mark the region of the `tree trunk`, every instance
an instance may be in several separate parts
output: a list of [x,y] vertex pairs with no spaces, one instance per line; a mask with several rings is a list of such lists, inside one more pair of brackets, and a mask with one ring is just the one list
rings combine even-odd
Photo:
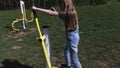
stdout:
[[12,5],[10,0],[8,0],[8,4],[10,11],[12,9],[11,6]]
[[96,5],[95,0],[91,0],[91,5]]
[[7,9],[6,2],[6,0],[3,0],[4,8],[2,9]]

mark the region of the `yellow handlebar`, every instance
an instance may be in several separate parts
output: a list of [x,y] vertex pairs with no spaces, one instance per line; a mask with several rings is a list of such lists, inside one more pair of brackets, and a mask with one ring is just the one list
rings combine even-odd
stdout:
[[22,13],[19,18],[12,22],[12,29],[16,31],[17,31],[21,30],[19,28],[15,28],[15,23],[19,22],[24,21],[27,23],[29,23],[33,21],[34,17],[33,12],[31,12],[31,19],[28,20],[23,18],[23,17]]

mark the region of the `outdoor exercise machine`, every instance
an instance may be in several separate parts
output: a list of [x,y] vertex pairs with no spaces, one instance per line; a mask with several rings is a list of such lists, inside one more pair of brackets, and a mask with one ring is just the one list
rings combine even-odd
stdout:
[[[27,23],[32,22],[34,17],[33,13],[31,11],[31,19],[28,20],[26,17],[26,14],[25,5],[24,1],[20,0],[20,10],[21,12],[19,18],[18,18],[14,21],[12,22],[12,26],[11,24],[13,30],[19,31],[21,29],[17,27],[17,29],[15,25],[15,24],[20,23],[22,23],[22,29],[26,29],[27,27]],[[19,26],[20,28],[20,25]]]
[[[49,40],[49,28],[47,27],[43,27],[41,31],[41,29],[38,19],[37,15],[35,10],[33,10],[33,12],[36,24],[39,35],[39,37],[42,47],[45,57],[46,61],[46,66],[47,64],[46,68],[57,68],[59,67],[55,67],[51,65],[50,56],[50,47],[49,43],[50,45]],[[42,33],[43,30],[43,35]]]
[[[27,23],[34,21],[32,20],[35,19],[37,29],[39,36],[39,40],[41,43],[41,44],[44,54],[46,62],[46,68],[59,68],[57,67],[52,66],[50,58],[50,48],[49,35],[50,31],[49,33],[49,27],[47,26],[43,26],[42,30],[41,28],[38,20],[37,14],[35,10],[32,10],[31,16],[31,20],[27,20],[26,17],[25,5],[23,1],[21,0],[20,1],[20,2],[21,16],[19,18],[12,22],[12,29],[17,31],[21,30],[19,28],[15,28],[15,24],[19,22],[22,23],[23,27],[22,25],[23,29],[26,29]],[[52,16],[51,19],[51,23],[53,19],[53,18]],[[33,1],[33,6],[34,4],[34,0]]]

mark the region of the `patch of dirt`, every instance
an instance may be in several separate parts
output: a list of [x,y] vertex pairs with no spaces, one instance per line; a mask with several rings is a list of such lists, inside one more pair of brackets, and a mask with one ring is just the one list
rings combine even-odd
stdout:
[[57,57],[53,57],[52,55],[52,60],[51,58],[53,65],[56,65],[56,63],[58,59]]
[[15,41],[21,42],[24,41],[23,39],[19,39]]
[[4,40],[8,40],[10,38],[16,38],[14,39],[18,38],[28,35],[28,34],[36,32],[36,28],[32,28],[28,29],[30,31],[26,32],[22,32],[24,31],[19,32],[13,31],[8,32],[5,36],[4,34]]
[[21,49],[23,47],[17,46],[13,46],[12,49]]
[[102,67],[100,68],[108,68],[108,63],[104,61],[96,61],[93,63]]
[[25,36],[28,34],[33,33],[36,31],[36,28],[35,28],[28,29],[31,31],[27,32],[19,32],[18,34],[14,34],[16,35],[12,38],[17,38]]

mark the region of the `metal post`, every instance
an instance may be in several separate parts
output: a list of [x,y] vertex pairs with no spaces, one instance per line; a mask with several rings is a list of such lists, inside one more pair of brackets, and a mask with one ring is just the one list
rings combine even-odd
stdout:
[[[49,26],[43,26],[42,29],[43,36],[45,37],[45,43],[48,56],[50,62],[51,64],[50,55],[50,47],[49,34],[50,34],[49,30]],[[45,61],[46,68],[48,68],[47,63]]]
[[25,5],[23,1],[21,0],[20,1],[20,5],[21,13],[23,17],[22,23],[23,25],[23,29],[26,29],[26,24],[25,20],[26,18]]

